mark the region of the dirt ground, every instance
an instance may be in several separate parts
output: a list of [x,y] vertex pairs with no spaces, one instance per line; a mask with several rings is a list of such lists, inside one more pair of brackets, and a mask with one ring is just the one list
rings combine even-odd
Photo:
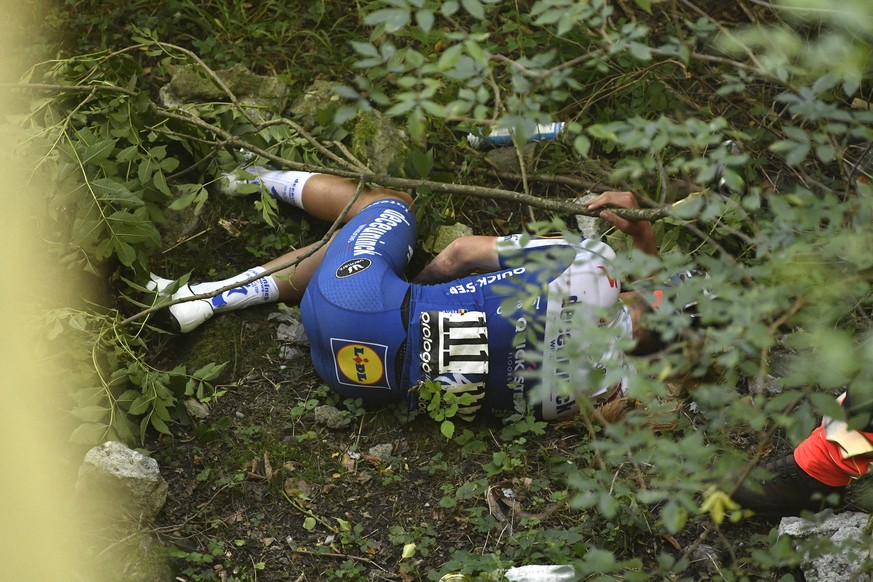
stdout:
[[[431,418],[412,415],[401,406],[366,411],[353,401],[342,402],[321,383],[309,360],[297,310],[279,306],[263,306],[219,316],[187,336],[168,336],[160,351],[167,367],[183,362],[194,368],[212,360],[229,362],[215,389],[221,394],[205,406],[190,409],[190,423],[177,426],[173,437],[164,436],[147,443],[169,484],[168,501],[155,529],[163,543],[173,549],[173,567],[178,580],[436,580],[443,574],[466,566],[480,572],[496,572],[512,564],[556,562],[571,542],[564,539],[552,549],[542,542],[543,531],[559,537],[589,517],[586,511],[570,508],[561,467],[590,464],[586,430],[577,422],[554,423],[543,430],[508,436],[500,419],[486,419],[457,429],[465,435],[448,441]],[[718,579],[718,565],[729,559],[730,541],[719,532],[703,535],[706,521],[690,525],[676,538],[656,528],[641,536],[637,530],[603,532],[629,545],[625,553],[652,564],[665,551],[677,557],[688,554],[691,579]],[[254,259],[217,227],[209,230],[214,239],[202,248],[221,248],[218,269],[244,268]],[[764,537],[774,523],[754,520],[724,529],[725,536]],[[166,268],[202,270],[207,258],[178,256],[171,258]],[[225,207],[214,216],[234,216]]]

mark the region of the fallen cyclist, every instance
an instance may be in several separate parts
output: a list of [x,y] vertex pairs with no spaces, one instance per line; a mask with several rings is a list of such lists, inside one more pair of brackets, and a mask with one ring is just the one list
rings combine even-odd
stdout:
[[[332,175],[274,171],[253,167],[249,175],[278,200],[295,205],[314,217],[331,222],[343,215],[344,224],[326,245],[302,247],[226,280],[184,285],[172,294],[173,299],[213,293],[224,286],[230,288],[209,298],[175,304],[168,309],[175,331],[190,332],[218,313],[268,302],[299,303],[314,365],[323,381],[345,397],[361,398],[366,405],[387,404],[409,398],[414,405],[417,387],[428,380],[455,394],[468,394],[461,415],[469,419],[480,410],[515,410],[539,381],[538,394],[547,394],[533,411],[545,421],[578,413],[581,397],[604,403],[626,392],[629,378],[592,373],[592,367],[573,364],[560,351],[579,330],[569,323],[578,309],[598,327],[608,328],[613,336],[605,353],[587,354],[597,368],[609,361],[628,369],[620,342],[633,339],[640,346],[652,344],[650,334],[640,326],[640,316],[649,306],[634,293],[622,293],[620,284],[608,271],[616,253],[605,243],[584,239],[575,244],[561,238],[532,237],[527,235],[459,237],[434,258],[410,284],[403,276],[417,238],[409,194],[382,188],[364,188],[359,193],[354,181]],[[632,237],[634,248],[654,256],[658,252],[651,222],[626,220],[605,209],[639,207],[632,193],[610,191],[585,203],[589,210],[600,210],[600,217]],[[173,281],[152,275],[151,288],[166,295]],[[296,259],[297,263],[239,286],[232,286]],[[533,345],[543,346],[541,360],[534,362],[524,360]],[[225,189],[231,194],[240,182],[229,176]],[[560,389],[561,382],[577,389],[572,395]],[[508,298],[517,305],[507,310]]]

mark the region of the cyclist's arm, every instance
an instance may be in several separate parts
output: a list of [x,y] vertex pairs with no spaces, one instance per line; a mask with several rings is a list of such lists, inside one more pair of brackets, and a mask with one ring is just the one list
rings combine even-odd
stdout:
[[634,248],[651,255],[657,256],[658,252],[654,229],[650,221],[632,221],[624,219],[609,211],[608,207],[627,208],[639,208],[639,204],[631,192],[608,191],[595,198],[583,204],[591,210],[605,209],[599,213],[600,218],[612,224],[625,233],[632,237]]
[[478,272],[489,272],[499,270],[500,266],[497,250],[497,238],[492,236],[465,236],[454,240],[427,265],[418,275],[415,279],[415,283],[429,284],[446,282]]

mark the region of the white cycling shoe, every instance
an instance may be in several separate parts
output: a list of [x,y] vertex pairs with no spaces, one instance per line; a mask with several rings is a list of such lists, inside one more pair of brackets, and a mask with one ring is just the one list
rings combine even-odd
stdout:
[[[173,305],[166,310],[170,325],[174,331],[181,333],[187,333],[195,329],[212,317],[214,310],[209,300],[205,299],[186,302]],[[146,288],[161,294],[175,281],[162,278],[152,273]],[[175,300],[196,295],[188,283],[178,289],[170,298]]]

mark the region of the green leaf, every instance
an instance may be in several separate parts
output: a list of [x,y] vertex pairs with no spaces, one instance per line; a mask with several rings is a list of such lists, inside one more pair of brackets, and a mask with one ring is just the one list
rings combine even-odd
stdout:
[[410,155],[412,164],[418,178],[426,178],[430,173],[433,167],[434,162],[433,151],[424,152],[417,148],[412,150]]
[[638,7],[639,7],[643,10],[649,14],[652,14],[652,0],[634,0]]
[[585,554],[584,563],[588,570],[594,572],[609,572],[614,569],[616,561],[612,552],[597,548],[590,548]]
[[138,415],[143,414],[148,411],[151,405],[151,399],[145,396],[141,395],[131,403],[128,413],[132,415]]
[[166,422],[170,422],[171,418],[169,411],[168,406],[172,406],[174,399],[170,398],[166,400],[155,400],[154,405],[154,416]]
[[131,421],[127,415],[123,414],[114,414],[112,422],[112,428],[115,432],[115,436],[121,441],[127,443],[132,443],[135,439],[135,432],[136,425]]
[[385,115],[389,117],[394,117],[402,115],[407,113],[415,107],[416,103],[411,99],[407,99],[397,103],[385,111]]
[[171,157],[167,157],[161,161],[159,165],[160,169],[164,172],[172,172],[176,170],[179,166],[180,162],[177,158]]
[[137,174],[137,178],[141,184],[146,184],[150,183],[150,179],[157,166],[150,158],[143,158],[138,165]]
[[423,54],[412,49],[405,51],[405,59],[407,64],[411,67],[416,70],[420,69],[424,64],[425,58]]
[[315,527],[317,523],[315,517],[307,516],[304,520],[303,524],[303,528],[308,531],[312,531]]
[[453,437],[455,430],[455,424],[450,420],[444,420],[440,426],[440,430],[445,438],[450,439]]
[[154,224],[142,216],[126,211],[119,210],[113,213],[107,218],[113,231],[117,237],[131,244],[152,244],[156,246],[159,244],[160,236]]
[[102,423],[85,423],[78,426],[71,434],[70,439],[71,443],[86,445],[94,445],[102,442],[109,430],[109,426]]
[[81,155],[82,163],[85,164],[97,165],[106,160],[114,150],[117,139],[105,139],[90,145],[89,145]]
[[101,178],[91,182],[91,187],[95,195],[99,201],[128,208],[136,208],[144,205],[142,199],[131,192],[124,183],[114,178]]
[[201,382],[194,378],[189,378],[186,384],[184,391],[184,396],[193,396],[198,390],[200,386]]
[[828,144],[822,144],[815,147],[815,153],[817,158],[824,163],[828,163],[832,162],[835,158],[835,151],[833,147]]
[[644,44],[637,42],[630,42],[628,46],[630,53],[637,59],[643,61],[651,61],[652,55],[650,47]]
[[112,252],[112,238],[106,238],[99,243],[94,249],[94,254],[98,259],[102,260],[107,258],[111,256]]
[[168,435],[172,434],[165,422],[159,418],[155,415],[151,415],[150,419],[150,423],[152,427],[156,429],[160,433]]
[[478,20],[482,20],[485,15],[484,8],[480,0],[461,0],[461,3],[465,10],[472,16]]
[[136,260],[136,251],[130,244],[116,237],[112,241],[112,245],[116,255],[123,265],[130,267],[133,265]]
[[591,146],[591,141],[587,136],[583,135],[578,135],[574,141],[574,149],[583,157],[587,158],[589,154]]
[[838,418],[842,411],[840,406],[832,394],[819,392],[815,392],[809,395],[810,400],[818,413],[823,416],[835,417]]
[[177,211],[184,209],[191,205],[195,200],[198,196],[199,192],[195,190],[188,193],[175,199],[168,207],[170,210]]
[[159,168],[153,175],[153,183],[158,190],[163,193],[168,197],[172,197],[172,193],[169,188],[166,178],[163,173]]
[[669,533],[674,534],[680,531],[686,524],[688,516],[688,512],[674,500],[669,500],[660,513],[661,519]]
[[446,17],[452,16],[457,12],[459,8],[459,3],[455,0],[450,0],[443,2],[440,8],[441,14]]
[[416,544],[414,542],[410,542],[405,544],[402,551],[401,560],[411,558],[415,555],[416,548]]
[[351,41],[351,44],[354,50],[359,54],[363,56],[374,58],[380,58],[380,54],[377,48],[371,43],[366,43],[354,41]]
[[202,381],[209,381],[217,378],[227,365],[228,361],[220,364],[212,362],[194,371],[192,376]]
[[96,405],[91,405],[89,406],[77,407],[72,412],[73,416],[84,422],[92,423],[96,423],[104,418],[111,410],[107,407]]
[[703,209],[704,205],[704,200],[699,196],[690,196],[674,204],[671,213],[678,218],[683,219],[692,219],[698,216]]
[[397,31],[406,26],[410,20],[410,11],[396,8],[386,8],[378,10],[367,15],[364,20],[365,24],[373,26],[381,25],[384,26],[386,32],[392,33]]
[[150,148],[146,154],[157,161],[162,160],[166,155],[166,149],[167,149],[165,145],[161,145]]
[[432,10],[426,9],[417,10],[415,17],[417,25],[426,33],[430,33],[434,23],[434,14]]
[[463,45],[459,44],[451,46],[442,53],[437,63],[438,70],[444,72],[454,67],[458,63],[463,51]]
[[138,152],[139,146],[135,144],[121,150],[116,154],[115,158],[117,162],[126,163],[132,161]]
[[484,63],[488,58],[486,52],[480,44],[470,39],[469,39],[463,44],[470,57],[479,63]]

